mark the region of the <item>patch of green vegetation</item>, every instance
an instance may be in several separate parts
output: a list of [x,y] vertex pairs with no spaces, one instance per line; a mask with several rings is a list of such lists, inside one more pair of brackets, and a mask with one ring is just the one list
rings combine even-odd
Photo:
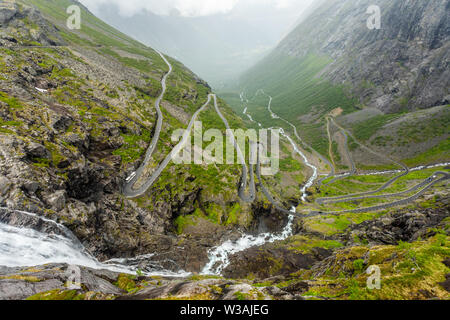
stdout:
[[117,287],[125,291],[130,293],[131,292],[136,291],[137,287],[135,281],[135,277],[131,275],[127,274],[120,274],[116,283],[115,284]]
[[374,134],[388,123],[392,121],[401,117],[401,114],[388,114],[384,115],[378,115],[367,120],[357,123],[352,126],[352,131],[356,139],[363,142],[369,140]]
[[174,225],[178,234],[182,234],[187,226],[197,225],[197,218],[204,218],[203,212],[199,209],[196,209],[194,213],[191,215],[186,215],[188,216],[181,215],[174,220]]
[[113,57],[125,65],[136,69],[142,72],[143,73],[148,73],[153,69],[151,64],[148,60],[143,57],[141,60],[122,56],[115,51],[108,48],[102,48],[99,50],[103,53]]
[[332,151],[334,158],[336,162],[340,162],[342,159],[338,149],[338,145],[337,142],[333,141],[332,146]]
[[241,292],[235,292],[234,295],[237,301],[238,300],[240,301],[247,300],[247,295]]
[[37,294],[27,298],[26,300],[82,300],[86,299],[84,294],[79,294],[77,290],[64,290],[57,289],[53,290]]
[[429,140],[436,137],[440,137],[449,133],[450,121],[450,112],[444,112],[443,114],[441,113],[437,116],[418,122],[408,123],[404,123],[397,131],[397,135],[400,139],[399,145],[406,145],[414,143],[421,143]]
[[15,126],[15,127],[20,126],[24,123],[20,121],[5,121],[1,119],[0,120],[0,126]]
[[365,264],[363,259],[358,259],[354,261],[353,262],[353,266],[354,270],[358,272],[362,272],[364,268]]
[[280,159],[280,170],[284,172],[294,172],[301,171],[302,169],[300,162],[290,157],[287,158],[283,159]]
[[281,241],[279,245],[284,247],[285,245],[290,250],[304,254],[309,253],[315,248],[334,249],[343,247],[343,244],[341,242],[334,240],[323,240],[305,236],[295,236],[287,239],[288,240]]
[[450,159],[450,138],[447,138],[434,147],[419,155],[413,158],[403,160],[404,163],[409,166],[422,165],[427,163],[431,163],[439,161],[445,161]]
[[34,158],[33,161],[33,165],[40,168],[46,168],[50,167],[51,160],[43,158]]
[[70,69],[66,68],[60,69],[54,68],[52,72],[51,78],[54,79],[60,79],[65,80],[68,78],[73,78],[75,77],[73,73]]
[[24,107],[24,106],[18,99],[14,97],[10,97],[7,93],[0,91],[0,101],[4,102],[5,103],[12,109],[23,109]]
[[7,279],[19,280],[22,281],[34,283],[41,282],[42,280],[34,276],[17,275],[13,275],[11,276],[0,276],[0,280]]
[[[61,154],[59,149],[57,145],[53,143],[46,141],[45,143],[45,147],[51,152],[52,162],[55,167],[57,167],[60,162],[66,160],[66,157],[65,157]],[[45,165],[45,161],[41,163]]]
[[[450,238],[442,231],[428,240],[421,240],[410,243],[401,243],[397,246],[357,247],[342,250],[337,254],[337,258],[331,270],[325,276],[315,279],[316,284],[311,286],[309,294],[337,299],[364,300],[410,300],[427,299],[434,297],[441,299],[448,299],[448,292],[439,284],[445,281],[445,277],[450,270],[443,262],[450,254]],[[380,289],[368,289],[367,282],[369,275],[364,272],[366,265],[375,265],[379,267],[382,276]],[[368,261],[365,265],[362,256],[367,257]]]
[[359,148],[359,146],[356,142],[352,137],[348,137],[348,145],[349,151],[353,152],[354,151]]
[[94,108],[89,110],[90,113],[106,117],[108,117],[112,115],[111,111],[108,110],[104,108],[96,107]]
[[114,151],[112,155],[117,155],[121,157],[123,164],[130,163],[134,162],[140,159],[146,151],[146,147],[142,147],[142,144],[146,146],[150,143],[151,137],[151,132],[143,128],[141,135],[121,134],[124,139],[125,143],[121,148]]
[[260,288],[272,286],[273,282],[271,281],[266,281],[268,282],[255,283],[251,285],[255,287],[257,288]]
[[318,232],[322,234],[330,236],[342,233],[349,227],[352,223],[359,224],[365,221],[374,219],[382,216],[388,212],[384,212],[367,213],[355,215],[356,214],[342,214],[338,216],[325,216],[309,219],[305,221],[305,226],[309,229],[313,231]]
[[[196,177],[196,183],[203,186],[206,190],[206,187],[209,191],[210,189],[213,194],[219,194],[225,190],[232,188],[233,186],[229,184],[228,180],[224,179],[225,172],[221,172],[216,165],[210,165],[206,166],[200,165],[190,165],[190,174]],[[232,167],[229,168],[232,169]]]
[[0,127],[0,133],[11,134],[15,134],[15,132],[11,130],[3,128]]
[[221,279],[221,277],[220,276],[208,275],[193,275],[188,278],[191,281],[199,281],[213,279]]
[[255,92],[259,89],[263,89],[274,98],[272,105],[274,112],[287,119],[292,119],[310,112],[314,106],[323,106],[323,112],[327,112],[339,107],[343,108],[345,112],[354,110],[355,101],[347,97],[342,87],[334,86],[320,78],[316,77],[332,60],[326,56],[309,55],[302,59],[274,54],[265,59],[251,70],[243,77],[241,81],[249,85],[249,91]]
[[231,209],[229,213],[228,214],[228,218],[225,224],[226,225],[237,224],[241,213],[242,209],[239,203],[236,203]]
[[394,138],[390,136],[378,136],[373,140],[372,144],[378,146],[382,147],[386,147],[388,144],[393,142],[394,140]]
[[51,95],[56,98],[57,101],[62,104],[73,105],[71,106],[79,107],[80,109],[79,113],[87,108],[87,106],[90,106],[94,103],[88,99],[83,94],[86,94],[81,91],[81,83],[74,80],[64,80],[66,84],[61,86],[56,89],[51,91]]

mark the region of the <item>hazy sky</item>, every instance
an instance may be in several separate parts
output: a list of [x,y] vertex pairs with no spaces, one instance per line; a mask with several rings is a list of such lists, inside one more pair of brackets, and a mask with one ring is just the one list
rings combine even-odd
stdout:
[[296,26],[302,13],[316,0],[78,0],[86,6],[96,15],[116,28],[149,46],[172,56],[179,60],[214,86],[218,87],[231,79],[236,79],[239,74],[246,70],[271,51],[285,35]]
[[[78,0],[95,13],[98,9],[99,5],[110,4],[116,4],[120,10],[120,13],[125,16],[131,16],[143,10],[147,10],[159,15],[165,15],[176,14],[187,17],[195,17],[230,13],[233,9],[244,8],[264,7],[269,9],[285,11],[290,8],[297,15],[315,0]],[[247,13],[251,14],[251,10]]]

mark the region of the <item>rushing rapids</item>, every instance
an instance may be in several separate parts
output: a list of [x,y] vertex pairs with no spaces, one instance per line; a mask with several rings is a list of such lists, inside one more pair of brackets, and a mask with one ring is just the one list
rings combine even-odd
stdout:
[[293,231],[293,226],[294,216],[291,215],[287,224],[281,233],[265,233],[255,236],[246,234],[236,241],[229,240],[211,251],[209,255],[210,260],[201,273],[207,275],[220,275],[221,273],[230,263],[229,256],[239,252],[241,252],[253,247],[284,240],[292,235]]
[[[130,259],[113,259],[104,263],[100,262],[90,254],[72,233],[64,226],[52,220],[44,218],[29,212],[13,210],[6,208],[0,208],[0,265],[11,267],[24,267],[48,264],[53,263],[64,263],[72,265],[82,266],[100,270],[102,269],[117,272],[132,274],[136,274],[139,268],[137,262],[143,259],[150,259],[152,255],[142,256]],[[142,270],[143,274],[151,276],[185,276],[189,274],[181,270],[179,273],[171,273],[156,266],[151,270]]]

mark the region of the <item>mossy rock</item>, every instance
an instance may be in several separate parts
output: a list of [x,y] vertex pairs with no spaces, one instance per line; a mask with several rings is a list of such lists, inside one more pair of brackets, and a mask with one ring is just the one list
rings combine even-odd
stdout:
[[121,289],[128,292],[132,291],[136,289],[136,284],[134,280],[134,276],[126,274],[120,274],[117,281],[115,285]]
[[80,294],[77,290],[64,290],[57,289],[45,292],[36,294],[26,299],[27,300],[82,300],[86,299],[84,294]]

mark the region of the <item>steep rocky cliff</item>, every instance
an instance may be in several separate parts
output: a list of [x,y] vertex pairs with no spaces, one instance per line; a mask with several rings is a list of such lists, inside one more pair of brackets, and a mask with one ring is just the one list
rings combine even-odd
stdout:
[[[307,18],[279,44],[274,54],[285,54],[292,57],[302,58],[310,54],[322,54],[331,58],[332,62],[321,72],[321,76],[335,84],[344,84],[359,100],[361,104],[375,107],[386,112],[408,111],[449,104],[450,73],[449,69],[450,53],[450,2],[437,0],[427,1],[417,1],[413,0],[401,1],[382,0],[374,1],[367,0],[361,1],[332,0],[325,2]],[[375,12],[367,13],[368,8],[375,5],[380,8],[381,29],[369,30],[367,22]]]

